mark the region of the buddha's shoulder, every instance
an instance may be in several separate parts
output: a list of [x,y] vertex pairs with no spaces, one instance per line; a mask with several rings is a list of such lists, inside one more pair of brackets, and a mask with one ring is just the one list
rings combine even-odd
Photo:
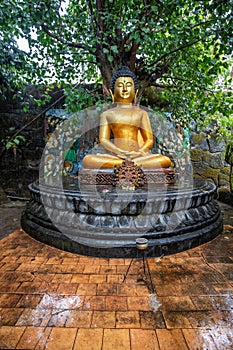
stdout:
[[123,109],[125,108],[111,108],[103,112],[103,113],[100,115],[104,117],[111,116],[121,115],[123,112],[127,114],[129,113],[138,114],[138,115],[142,114],[147,113],[144,109],[139,107],[140,106],[134,105],[129,108]]
[[139,106],[138,105],[134,105],[133,108],[134,109],[140,112],[145,112],[145,110]]
[[116,115],[117,115],[117,111],[116,108],[113,108],[109,109],[105,111],[101,114],[101,117],[112,117]]
[[106,115],[110,113],[114,113],[116,109],[115,108],[112,108],[108,109],[106,111],[102,112],[102,115]]
[[137,114],[143,116],[143,115],[147,115],[148,114],[146,110],[145,109],[140,107],[140,106],[135,105],[134,107],[133,105],[134,114]]

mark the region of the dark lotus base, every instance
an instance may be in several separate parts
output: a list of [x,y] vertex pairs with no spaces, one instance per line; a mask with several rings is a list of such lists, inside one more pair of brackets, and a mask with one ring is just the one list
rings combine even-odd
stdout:
[[212,239],[222,232],[222,216],[218,205],[214,199],[215,187],[212,183],[199,181],[190,186],[162,185],[152,186],[135,191],[122,191],[112,187],[94,186],[89,186],[79,189],[73,179],[65,179],[64,190],[46,186],[40,186],[36,183],[30,185],[31,198],[22,217],[22,228],[33,237],[45,243],[66,251],[87,255],[107,258],[112,257],[132,258],[144,254],[136,249],[136,238],[143,237],[148,240],[148,247],[145,252],[146,256],[152,257],[177,253],[202,244]]

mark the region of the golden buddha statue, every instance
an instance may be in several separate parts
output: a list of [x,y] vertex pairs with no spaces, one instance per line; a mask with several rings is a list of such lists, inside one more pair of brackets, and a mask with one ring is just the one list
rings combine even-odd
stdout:
[[110,92],[112,96],[113,102],[116,106],[102,113],[100,123],[99,139],[102,146],[108,153],[89,154],[85,156],[82,163],[84,168],[89,169],[106,169],[121,165],[124,159],[132,159],[136,165],[142,166],[142,169],[149,169],[168,168],[171,164],[171,160],[166,156],[159,154],[152,154],[150,151],[153,145],[153,136],[151,127],[149,117],[146,111],[135,105],[137,92],[137,81],[135,75],[130,71],[128,67],[122,66],[115,74],[112,78],[110,86]]

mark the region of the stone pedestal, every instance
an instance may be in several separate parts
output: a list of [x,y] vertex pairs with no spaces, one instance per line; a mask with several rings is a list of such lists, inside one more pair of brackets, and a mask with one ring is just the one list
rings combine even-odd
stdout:
[[80,254],[104,257],[120,257],[127,258],[136,256],[136,239],[142,237],[148,240],[147,256],[158,256],[176,253],[199,245],[212,239],[222,231],[222,219],[220,210],[217,203],[214,199],[215,191],[215,185],[209,182],[198,181],[193,184],[179,182],[179,186],[175,184],[160,184],[148,185],[135,191],[124,191],[110,185],[101,185],[81,184],[77,178],[64,178],[63,189],[33,183],[30,187],[31,199],[22,217],[22,228],[32,236],[41,241],[61,249]]

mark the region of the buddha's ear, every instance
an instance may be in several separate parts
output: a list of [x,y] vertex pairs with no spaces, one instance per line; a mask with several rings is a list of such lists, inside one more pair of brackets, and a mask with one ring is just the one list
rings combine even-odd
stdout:
[[109,93],[110,93],[112,100],[113,105],[115,101],[114,95],[111,89],[109,89]]
[[134,103],[136,106],[137,100],[138,88],[135,93],[134,99]]
[[109,91],[107,87],[105,87],[107,86],[103,84],[103,95],[105,96],[109,95]]

